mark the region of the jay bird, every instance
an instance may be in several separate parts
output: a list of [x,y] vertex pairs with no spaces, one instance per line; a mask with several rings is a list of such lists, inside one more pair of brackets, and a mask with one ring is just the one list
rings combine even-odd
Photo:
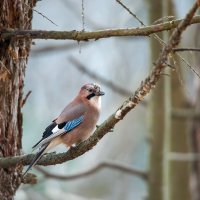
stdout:
[[34,149],[39,148],[38,152],[31,162],[24,174],[25,176],[29,170],[33,167],[42,156],[46,152],[56,146],[62,143],[66,145],[67,147],[71,147],[72,145],[77,144],[87,139],[91,135],[95,128],[97,122],[99,118],[101,107],[101,96],[105,94],[101,89],[99,85],[91,83],[92,84],[86,84],[82,86],[78,94],[64,109],[58,117],[54,120],[52,122],[45,130],[42,137],[32,148]]

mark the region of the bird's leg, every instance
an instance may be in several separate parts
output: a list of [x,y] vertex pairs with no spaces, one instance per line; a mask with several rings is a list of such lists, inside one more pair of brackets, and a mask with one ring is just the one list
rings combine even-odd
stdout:
[[114,132],[114,127],[110,128],[111,129],[107,132]]
[[100,126],[101,125],[96,125],[96,129],[98,129]]
[[80,143],[84,141],[85,140],[81,140],[81,139],[77,141],[75,145],[78,146]]
[[75,143],[73,144],[72,144],[70,148],[74,148],[78,145]]
[[79,143],[75,143],[73,144],[68,148],[73,149],[77,147]]

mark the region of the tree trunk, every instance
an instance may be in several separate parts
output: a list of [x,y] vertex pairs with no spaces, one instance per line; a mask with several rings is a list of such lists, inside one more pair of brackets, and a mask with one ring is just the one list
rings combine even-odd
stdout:
[[[189,151],[187,128],[187,121],[184,119],[171,119],[171,108],[183,108],[186,104],[186,100],[183,89],[181,86],[178,73],[172,73],[171,78],[167,77],[163,77],[160,81],[159,86],[155,88],[151,100],[151,131],[152,143],[150,157],[150,168],[149,196],[149,200],[174,200],[181,199],[188,200],[190,199],[189,182],[189,163],[186,162],[174,161],[169,160],[168,155],[171,152],[176,152],[185,153]],[[151,24],[162,15],[164,16],[171,15],[173,6],[171,1],[161,1],[155,0],[150,3],[151,8],[150,13]],[[153,63],[159,52],[159,45],[157,41],[151,43],[152,61]],[[164,9],[157,9],[158,7]]]
[[[0,38],[0,107],[0,156],[3,157],[19,155],[21,150],[22,126],[22,115],[21,111],[22,103],[23,89],[25,70],[29,53],[31,43],[31,39],[19,39],[15,38],[8,40],[4,40]],[[0,0],[0,30],[20,28],[21,29],[31,29],[32,9],[35,4],[36,0]],[[7,169],[0,169],[0,200],[8,200],[12,199],[15,193],[21,182],[20,173],[21,175],[22,167],[18,166]]]
[[[164,94],[164,80],[162,77],[159,81],[159,83],[154,90],[151,95],[150,104],[149,102],[150,110],[149,122],[150,128],[150,139],[151,143],[150,158],[149,181],[149,200],[162,200],[163,180],[162,174],[163,154],[163,136],[165,115]],[[157,20],[162,17],[162,1],[158,0],[153,0],[149,2],[149,13],[150,25]],[[150,45],[151,59],[150,64],[154,62],[160,53],[162,46],[155,39],[151,37],[150,41]]]
[[[170,182],[171,192],[170,199],[173,200],[181,199],[182,200],[189,200],[191,199],[190,190],[190,162],[170,161]],[[173,119],[172,123],[171,138],[171,152],[186,153],[188,153],[190,148],[189,147],[188,119]],[[171,83],[172,89],[172,104],[173,108],[182,108],[186,107],[187,103],[186,97],[185,97],[183,88],[180,83],[178,76],[175,72],[172,76],[172,85]]]
[[[171,108],[180,108],[185,107],[186,103],[186,99],[184,95],[183,89],[181,86],[179,78],[180,72],[177,73],[172,73],[170,77],[163,77],[160,82],[160,86],[155,88],[154,94],[152,95],[151,104],[151,111],[153,116],[151,118],[152,124],[151,122],[152,145],[151,149],[150,166],[149,200],[156,200],[155,199],[159,200],[163,199],[170,200],[182,199],[187,200],[191,199],[189,187],[189,180],[190,176],[189,169],[190,166],[188,162],[173,161],[169,160],[169,156],[168,156],[170,152],[176,152],[185,153],[189,152],[189,139],[187,127],[187,120],[183,119],[171,119]],[[158,6],[158,3],[151,4],[152,8],[150,17],[152,24],[155,19],[156,14],[158,19],[161,14],[156,9],[163,7],[163,16],[168,16],[173,15],[172,12],[173,5],[170,0],[166,1],[163,1],[163,5]],[[152,55],[155,54],[155,50],[158,51],[158,47],[152,43]],[[158,42],[156,40],[157,46],[159,46]]]
[[[192,192],[192,196],[194,200],[199,200],[200,198],[200,162],[199,160],[195,160],[192,164],[193,169],[192,167],[193,177],[195,184],[194,190]],[[200,152],[200,119],[195,119],[193,120],[192,129],[192,149],[194,152],[195,153],[199,154]],[[197,80],[194,80],[194,85],[196,93],[196,98],[194,104],[194,112],[199,113],[200,111],[200,85],[199,78],[197,77],[193,77]],[[196,28],[195,38],[194,43],[195,41],[195,48],[200,48],[199,33],[200,29],[200,25],[198,24]],[[195,58],[194,66],[197,66],[199,65],[200,61],[200,57],[199,53],[194,54]],[[197,68],[196,70],[198,71],[198,66]],[[197,13],[200,14],[200,12]]]
[[[168,167],[168,184],[169,192],[167,200],[175,200],[179,199],[184,200],[191,200],[190,185],[190,166],[191,166],[189,162],[182,162],[168,159],[166,164]],[[165,141],[170,145],[168,145],[169,149],[169,153],[171,152],[186,153],[190,152],[189,138],[189,134],[188,119],[183,118],[177,119],[179,118],[171,118],[171,131],[169,132],[170,136],[168,136],[169,141]],[[184,88],[181,84],[182,74],[179,60],[177,58],[176,67],[176,73],[171,73],[171,101],[172,109],[183,108],[187,108],[187,99],[184,92]],[[168,1],[168,8],[169,6],[168,15],[171,16],[175,16],[174,9],[173,11],[174,6],[172,1]],[[172,65],[174,64],[172,61]]]

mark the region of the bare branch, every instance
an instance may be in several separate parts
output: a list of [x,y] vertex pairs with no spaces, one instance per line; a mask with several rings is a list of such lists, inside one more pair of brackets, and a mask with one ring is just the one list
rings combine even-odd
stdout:
[[140,170],[135,169],[132,167],[123,163],[113,162],[107,161],[103,161],[90,169],[80,173],[77,173],[73,175],[66,175],[66,176],[54,174],[48,172],[40,167],[36,167],[36,171],[37,170],[43,174],[46,178],[50,178],[62,180],[67,181],[74,180],[86,177],[94,174],[105,168],[119,171],[125,173],[133,175],[138,177],[144,180],[147,180],[148,176],[147,173]]
[[175,53],[179,56],[179,58],[183,63],[187,65],[192,72],[198,76],[199,79],[200,77],[200,76],[197,71],[196,71],[194,67],[191,66],[189,62],[184,59],[179,53]]
[[175,19],[175,16],[165,16],[155,21],[154,22],[153,24],[164,23],[162,22],[169,21]]
[[[123,8],[137,20],[143,27],[148,27],[135,15],[137,14],[135,14],[123,3],[119,0],[116,0]],[[152,34],[154,39],[155,39],[162,45],[166,45],[166,43],[155,33]]]
[[[128,7],[123,4],[120,0],[115,0],[129,13],[138,21],[139,21],[139,23],[143,26],[145,26],[145,24],[132,12],[131,11]],[[178,55],[182,62],[186,64],[193,73],[195,73],[200,79],[200,76],[196,71],[178,52],[175,53]],[[155,39],[163,46],[167,45],[166,44],[156,33],[154,33],[152,34],[154,39]]]
[[21,107],[23,107],[25,104],[29,96],[32,92],[33,91],[28,91],[28,92],[24,98],[21,103]]
[[[165,68],[168,56],[178,44],[180,40],[182,32],[186,29],[186,27],[190,25],[193,17],[198,7],[198,3],[195,3],[192,8],[178,26],[173,32],[171,36],[167,45],[163,49],[159,56],[159,57],[155,63],[155,66],[149,76],[142,82],[140,86],[133,95],[128,98],[110,117],[101,124],[90,138],[85,141],[80,143],[77,147],[68,149],[70,150],[65,153],[58,154],[52,153],[45,155],[39,160],[37,164],[46,166],[47,165],[53,165],[62,163],[75,158],[81,155],[90,150],[98,143],[101,138],[105,135],[121,120],[125,117],[127,113],[131,111],[135,106],[139,104],[143,99],[155,86],[160,78],[162,73]],[[12,157],[0,158],[0,167],[5,168],[19,164],[24,165],[29,165],[34,156],[34,154]]]
[[120,94],[121,95],[126,96],[130,96],[131,94],[131,92],[119,86],[118,86],[109,80],[106,80],[105,78],[98,75],[88,69],[76,59],[74,57],[70,57],[69,60],[76,68],[77,69],[83,73],[85,73],[92,78],[95,79],[100,82],[107,86],[107,87]]
[[172,51],[176,52],[189,51],[195,51],[199,52],[200,50],[200,48],[176,48]]
[[[183,20],[182,19],[180,20],[174,20],[167,22],[159,24],[143,27],[139,28],[119,29],[103,30],[91,32],[75,31],[76,30],[70,31],[55,31],[33,30],[22,30],[8,29],[0,31],[0,39],[8,39],[13,37],[18,38],[22,38],[43,39],[47,39],[64,40],[68,40],[85,41],[94,39],[95,40],[103,38],[115,37],[130,36],[148,36],[154,33],[155,33],[176,28]],[[200,16],[195,16],[190,23],[193,24],[200,23]]]

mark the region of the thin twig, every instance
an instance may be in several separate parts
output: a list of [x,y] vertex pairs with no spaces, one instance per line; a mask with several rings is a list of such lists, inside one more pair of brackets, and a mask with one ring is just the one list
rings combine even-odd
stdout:
[[[179,44],[182,32],[186,29],[186,27],[190,25],[193,17],[195,13],[198,8],[198,4],[195,3],[184,19],[173,32],[169,40],[168,44],[164,47],[157,60],[155,66],[150,74],[141,84],[132,96],[125,100],[119,108],[106,120],[101,124],[90,138],[85,141],[81,142],[77,147],[71,148],[65,153],[58,153],[60,154],[50,153],[45,155],[38,161],[37,165],[51,165],[60,164],[67,161],[71,160],[79,156],[92,149],[102,138],[104,136],[121,120],[125,117],[127,113],[128,113],[140,103],[146,95],[150,93],[150,92],[155,86],[158,82],[164,69],[165,69],[167,60],[169,55],[178,44]],[[11,166],[14,166],[18,164],[25,165],[29,165],[31,161],[35,155],[33,154],[28,154],[28,155],[0,158],[0,166],[3,168],[7,168]]]
[[22,101],[21,106],[22,108],[24,106],[29,96],[32,92],[33,91],[28,91],[28,92]]
[[195,51],[199,52],[200,50],[200,48],[177,48],[173,49],[174,52],[178,52],[187,51]]
[[124,6],[126,5],[122,3],[121,0],[116,0],[121,6],[129,12],[129,14],[130,14],[143,26],[145,26],[143,22],[135,15],[137,14],[135,14],[126,6]]
[[53,21],[43,14],[35,9],[31,8],[28,4],[24,3],[24,4],[35,12],[42,16],[42,17],[46,19],[56,26],[59,26],[57,24],[53,22]]
[[140,170],[135,169],[132,167],[123,163],[113,162],[107,161],[103,161],[95,166],[83,172],[77,173],[73,175],[65,175],[67,176],[61,175],[53,174],[47,171],[40,167],[35,167],[37,171],[41,172],[46,178],[51,178],[66,181],[74,180],[86,177],[90,175],[92,175],[106,168],[109,169],[116,170],[125,173],[133,175],[138,177],[144,180],[147,180],[148,176],[147,173]]
[[102,77],[91,71],[87,68],[81,63],[76,59],[73,57],[69,57],[69,61],[74,65],[74,67],[83,73],[85,73],[92,78],[100,82],[106,86],[111,89],[115,92],[119,93],[121,95],[126,96],[130,96],[131,94],[131,92],[121,87],[116,85],[116,84],[111,81],[106,79],[103,77]]
[[84,0],[81,0],[81,6],[82,12],[81,10],[82,24],[82,31],[85,31],[85,13]]
[[[71,3],[68,1],[62,1],[62,2],[64,5],[68,10],[67,12],[72,12],[76,18],[78,18],[79,21],[80,19],[80,11],[76,5],[71,2]],[[93,21],[93,18],[87,18],[87,26],[89,26],[93,29],[97,30],[99,29],[103,29],[106,27],[102,25],[99,25],[99,21],[97,25],[97,22]]]
[[184,59],[179,53],[175,53],[178,55],[179,55],[180,60],[189,67],[189,68],[192,72],[198,76],[199,79],[200,77],[200,76],[196,70],[189,64],[189,62]]
[[[148,36],[154,33],[161,32],[166,30],[170,30],[175,28],[184,20],[182,19],[180,20],[174,20],[167,22],[159,24],[143,27],[139,28],[119,29],[102,30],[98,31],[89,32],[75,31],[55,31],[33,30],[22,30],[8,29],[0,31],[0,39],[9,39],[13,37],[20,38],[44,39],[68,40],[84,41],[91,40],[95,40],[103,38],[115,37],[130,36]],[[200,23],[200,16],[197,16],[192,19],[191,24],[193,24]]]
[[[129,8],[123,4],[120,0],[115,0],[124,8],[125,8],[126,11],[130,13],[133,17],[141,23],[141,25],[145,27],[145,25],[135,14],[131,12]],[[200,78],[200,76],[192,66],[178,53],[176,51],[176,53],[181,60],[183,62],[188,66],[190,70],[194,73]],[[166,44],[156,33],[154,33],[152,34],[154,39],[155,39],[163,46],[167,45]]]
[[[118,3],[129,13],[144,27],[148,27],[142,22],[143,21],[139,19],[136,15],[137,14],[135,14],[123,3],[119,0],[116,0],[117,4]],[[153,38],[157,40],[161,45],[166,45],[164,41],[156,34],[154,32],[153,37]]]
[[174,19],[176,17],[174,16],[165,16],[153,22],[153,24],[163,23],[165,21],[169,21]]

